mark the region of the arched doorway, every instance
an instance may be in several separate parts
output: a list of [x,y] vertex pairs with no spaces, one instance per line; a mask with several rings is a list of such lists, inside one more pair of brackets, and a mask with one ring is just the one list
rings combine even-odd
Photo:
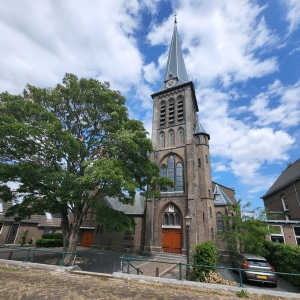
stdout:
[[174,205],[170,204],[171,205],[168,205],[163,213],[162,231],[163,233],[162,240],[162,244],[163,252],[172,253],[176,253],[180,254],[181,252],[181,222],[182,224],[180,212],[178,210]]

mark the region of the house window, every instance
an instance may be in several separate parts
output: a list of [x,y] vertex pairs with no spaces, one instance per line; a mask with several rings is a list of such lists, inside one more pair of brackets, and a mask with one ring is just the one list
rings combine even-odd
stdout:
[[0,213],[3,213],[3,203],[0,203]]
[[197,145],[198,144],[200,144],[200,139],[198,135],[196,138]]
[[298,246],[300,246],[300,227],[296,227],[295,225],[294,230],[296,241]]
[[46,227],[45,226],[44,231],[44,232],[42,233],[47,234],[51,232],[51,227]]
[[57,229],[58,228],[52,228],[52,233],[56,233]]
[[160,124],[161,126],[165,124],[166,112],[166,106],[165,101],[163,101],[161,102],[160,117]]
[[170,100],[169,103],[169,123],[173,123],[174,121],[174,100]]
[[204,135],[203,140],[204,144],[206,144],[206,137]]
[[0,234],[1,234],[4,223],[0,223]]
[[207,164],[208,162],[208,156],[207,155],[205,156],[206,162]]
[[50,213],[46,212],[46,216],[47,220],[52,220],[52,217]]
[[165,226],[169,225],[169,219],[167,214],[164,214],[164,224]]
[[219,232],[223,232],[224,230],[223,224],[222,215],[219,211],[216,215],[217,223],[217,231]]
[[284,211],[288,211],[289,210],[289,206],[288,206],[286,198],[282,198],[282,202]]
[[178,107],[177,105],[178,111],[177,110],[178,117],[178,121],[180,121],[178,122],[183,121],[183,99],[181,96],[178,100]]
[[281,225],[269,225],[269,229],[271,237],[271,241],[278,243],[285,243]]

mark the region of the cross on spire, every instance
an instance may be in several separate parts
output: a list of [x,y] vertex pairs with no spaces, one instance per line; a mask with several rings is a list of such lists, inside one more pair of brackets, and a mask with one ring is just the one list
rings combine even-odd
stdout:
[[174,15],[175,17],[174,23],[176,24],[177,22],[176,15],[177,17],[177,13],[176,10]]

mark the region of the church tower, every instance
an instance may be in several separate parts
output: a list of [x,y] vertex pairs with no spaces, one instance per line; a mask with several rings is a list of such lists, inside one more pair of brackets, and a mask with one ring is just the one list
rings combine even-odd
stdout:
[[160,166],[161,176],[171,179],[175,183],[175,188],[168,187],[166,191],[161,191],[161,199],[147,199],[146,208],[145,244],[144,253],[159,252],[165,252],[186,254],[186,228],[184,217],[189,214],[192,218],[190,228],[190,250],[194,249],[196,245],[208,240],[214,241],[216,228],[209,150],[209,142],[210,136],[205,131],[197,119],[198,107],[195,92],[194,83],[188,79],[182,52],[175,19],[174,27],[163,84],[159,91],[152,95],[153,106],[152,140],[154,151],[149,158]]

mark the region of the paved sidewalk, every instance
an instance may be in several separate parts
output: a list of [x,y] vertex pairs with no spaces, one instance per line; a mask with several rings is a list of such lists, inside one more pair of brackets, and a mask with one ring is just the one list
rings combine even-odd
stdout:
[[[73,275],[56,275],[45,272],[9,271],[0,270],[0,295],[5,295],[5,300],[28,299],[33,299],[37,300],[44,299],[52,300],[57,299],[62,299],[66,300],[73,299],[79,300],[94,299],[141,299],[145,300],[150,299],[169,299],[167,300],[179,299],[223,300],[229,299],[227,295],[220,295],[213,292],[209,293],[205,293],[197,291],[191,291],[184,289],[177,289],[158,286],[152,286],[115,280],[109,280],[101,278],[97,278]],[[241,299],[236,296],[229,296],[231,300]],[[260,298],[249,298],[260,300]]]

